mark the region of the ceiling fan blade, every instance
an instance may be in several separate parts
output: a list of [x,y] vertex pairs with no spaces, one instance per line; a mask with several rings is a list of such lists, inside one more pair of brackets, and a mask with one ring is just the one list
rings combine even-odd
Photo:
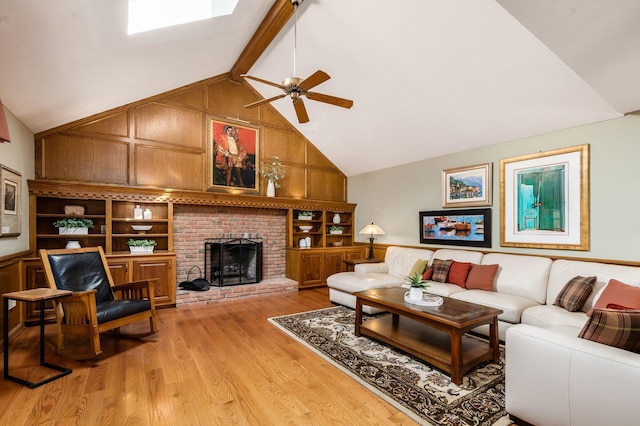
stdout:
[[316,101],[327,103],[349,109],[353,106],[353,101],[346,99],[319,93],[307,92],[306,94],[307,98]]
[[319,70],[315,72],[315,73],[308,77],[297,86],[305,91],[306,91],[330,79],[330,76],[323,71]]
[[299,123],[305,123],[309,121],[309,118],[305,107],[302,99],[300,98],[293,98],[293,103],[294,107]]
[[262,79],[244,74],[240,76],[246,79],[250,79],[256,81],[282,89],[282,90],[286,90],[285,87],[280,84],[275,83]]
[[282,94],[271,98],[265,99],[264,99],[248,104],[243,107],[247,108],[251,108],[265,104],[284,97],[288,95]]

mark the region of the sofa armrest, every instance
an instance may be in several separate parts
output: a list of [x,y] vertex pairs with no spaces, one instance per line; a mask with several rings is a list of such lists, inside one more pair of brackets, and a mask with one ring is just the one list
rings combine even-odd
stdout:
[[631,352],[553,331],[520,323],[508,329],[506,335],[506,408],[509,413],[531,424],[580,425],[600,425],[605,424],[630,425],[637,423],[637,410],[635,406],[636,385],[640,382],[640,355]]
[[364,263],[362,264],[356,264],[354,267],[354,272],[359,273],[388,273],[389,269],[389,265],[385,263]]

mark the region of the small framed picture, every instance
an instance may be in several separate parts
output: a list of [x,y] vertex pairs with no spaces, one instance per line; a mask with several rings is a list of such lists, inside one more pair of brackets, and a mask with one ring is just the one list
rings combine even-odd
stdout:
[[4,237],[11,236],[17,236],[21,234],[21,174],[3,165],[0,165],[0,236]]
[[492,206],[492,162],[469,166],[442,170],[442,186],[443,208],[465,207],[482,206]]

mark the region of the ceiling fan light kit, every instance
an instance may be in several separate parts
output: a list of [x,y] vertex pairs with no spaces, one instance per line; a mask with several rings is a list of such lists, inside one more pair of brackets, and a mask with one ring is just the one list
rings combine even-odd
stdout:
[[[353,101],[346,99],[314,92],[309,92],[308,90],[330,79],[330,76],[322,70],[318,70],[310,76],[305,79],[297,77],[288,77],[283,80],[282,84],[275,83],[262,79],[243,74],[242,78],[253,80],[258,82],[276,87],[282,90],[284,94],[261,100],[245,105],[245,108],[251,108],[265,104],[288,96],[291,98],[299,123],[307,123],[309,119],[303,100],[303,96],[311,100],[330,104],[348,109],[353,106]],[[302,4],[302,0],[290,0],[295,9],[294,40],[294,76],[296,73],[296,63],[295,59],[296,55],[297,35],[297,7]]]

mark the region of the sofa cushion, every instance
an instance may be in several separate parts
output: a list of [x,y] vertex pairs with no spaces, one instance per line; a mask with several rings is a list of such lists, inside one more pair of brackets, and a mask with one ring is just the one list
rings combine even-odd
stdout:
[[368,273],[342,272],[329,276],[327,279],[327,283],[328,287],[340,290],[348,293],[352,293],[374,288],[380,288],[394,286],[398,286],[402,284],[402,280],[388,274],[382,273]]
[[576,276],[567,282],[555,300],[554,305],[562,307],[571,312],[575,312],[580,310],[593,290],[593,286],[596,281],[596,276],[588,277]]
[[[388,273],[394,276],[401,281],[409,274],[413,266],[417,260],[424,259],[431,260],[433,251],[426,249],[421,249],[393,246],[387,248],[385,256],[385,262],[388,266]],[[368,264],[372,266],[376,264]]]
[[432,277],[433,273],[433,269],[431,268],[427,268],[424,272],[422,276],[422,279],[425,280],[430,280]]
[[588,321],[580,332],[579,337],[607,345],[631,351],[636,353],[640,353],[640,310],[632,311],[628,310],[600,309],[594,308]]
[[600,309],[605,308],[609,304],[617,304],[623,306],[640,310],[640,288],[626,284],[615,279],[611,279],[600,296],[595,303],[594,309]]
[[466,283],[466,289],[476,289],[488,291],[494,291],[494,279],[499,267],[497,264],[489,265],[484,265],[472,264]]
[[427,293],[435,294],[441,296],[450,297],[452,294],[460,292],[465,292],[466,290],[454,284],[437,282],[435,281],[430,281],[429,286],[426,290]]
[[[526,255],[516,255],[497,253],[488,253],[483,256],[481,264],[485,265],[490,264],[500,264],[495,283],[495,290],[500,293],[524,297],[528,298],[540,304],[546,303],[547,283],[552,262],[550,258]],[[579,274],[574,274],[565,280],[563,286],[572,277]]]
[[570,312],[561,307],[553,305],[539,305],[527,309],[523,312],[521,320],[522,324],[527,324],[542,328],[549,328],[557,326],[570,326],[576,328],[576,332],[573,336],[577,336],[577,332],[584,326],[588,318],[586,314],[580,311],[576,312]]
[[583,306],[582,311],[586,312],[593,308],[595,299],[596,301],[604,288],[612,278],[637,286],[640,281],[640,267],[618,265],[595,262],[558,259],[553,262],[549,275],[546,303],[550,305],[554,302],[559,292],[569,280],[577,275],[586,276],[596,276],[597,278],[593,291]]
[[434,259],[432,265],[433,272],[432,279],[433,281],[442,282],[447,282],[448,272],[449,274],[450,267],[453,262],[452,260],[448,260]]
[[453,260],[448,273],[447,282],[457,285],[465,289],[468,275],[472,264],[468,262],[460,262]]
[[451,294],[451,298],[465,301],[504,310],[502,314],[498,316],[499,320],[512,323],[519,323],[521,319],[522,314],[525,309],[538,305],[537,303],[527,298],[523,297],[480,290],[468,290]]
[[416,260],[410,272],[409,272],[408,276],[412,277],[416,275],[422,276],[422,275],[425,270],[429,260],[419,259],[417,260]]

